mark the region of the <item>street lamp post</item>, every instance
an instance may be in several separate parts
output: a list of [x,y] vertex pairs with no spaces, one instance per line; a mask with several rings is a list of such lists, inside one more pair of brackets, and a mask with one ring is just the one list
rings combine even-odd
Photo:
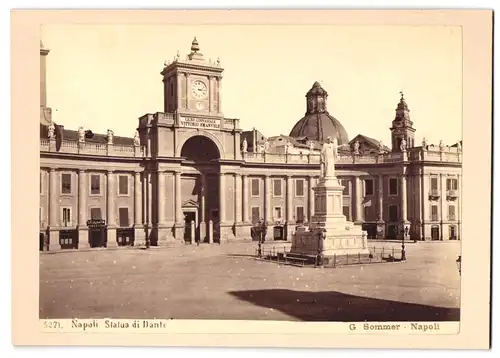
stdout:
[[407,239],[409,232],[409,228],[408,226],[404,226],[403,231],[402,244],[401,261],[406,261],[405,240],[406,237]]

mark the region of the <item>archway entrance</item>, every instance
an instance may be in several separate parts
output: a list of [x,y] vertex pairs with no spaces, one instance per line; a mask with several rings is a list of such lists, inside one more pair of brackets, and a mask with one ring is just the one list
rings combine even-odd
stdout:
[[[186,243],[203,242],[209,242],[209,221],[212,220],[213,224],[213,238],[217,240],[218,226],[219,224],[218,215],[212,215],[219,212],[220,205],[219,194],[219,181],[220,165],[218,161],[221,156],[217,145],[208,137],[201,135],[197,135],[188,139],[182,147],[180,155],[184,160],[182,164],[184,169],[181,181],[181,196],[182,208],[184,219],[184,239]],[[195,233],[193,234],[191,227],[191,221],[194,221]]]

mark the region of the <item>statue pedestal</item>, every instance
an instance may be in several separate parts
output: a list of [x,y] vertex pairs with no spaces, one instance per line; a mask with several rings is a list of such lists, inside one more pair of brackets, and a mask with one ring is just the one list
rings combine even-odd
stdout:
[[321,178],[317,186],[313,188],[315,197],[315,210],[308,231],[304,229],[298,229],[292,239],[291,253],[307,255],[321,255],[324,257],[329,257],[345,255],[368,255],[369,253],[367,242],[367,236],[366,232],[352,222],[348,222],[342,211],[343,193],[344,188],[335,176],[334,177]]

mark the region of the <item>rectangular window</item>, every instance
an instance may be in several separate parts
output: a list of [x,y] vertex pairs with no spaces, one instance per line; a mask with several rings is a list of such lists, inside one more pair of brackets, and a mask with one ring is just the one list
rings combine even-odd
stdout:
[[397,195],[398,193],[398,179],[396,178],[390,178],[389,181],[389,195]]
[[454,205],[450,205],[448,208],[448,220],[452,221],[456,220],[455,215],[455,207]]
[[257,178],[251,180],[251,194],[256,197],[260,196],[260,188],[259,183],[260,185],[260,180]]
[[458,190],[458,180],[453,178],[448,178],[447,181],[447,188],[445,188],[449,191],[450,190]]
[[296,209],[296,222],[299,223],[303,223],[304,221],[304,207],[302,206],[297,206]]
[[122,175],[120,176],[119,177],[119,195],[128,195],[128,176]]
[[344,204],[343,209],[343,214],[349,222],[351,220],[350,215],[350,206],[345,206]]
[[274,218],[275,220],[279,220],[282,219],[282,208],[280,207],[275,207],[274,210]]
[[304,195],[304,180],[302,179],[296,179],[295,182],[295,196],[298,197],[303,197]]
[[72,226],[72,219],[71,212],[71,208],[63,208],[62,211],[62,226]]
[[366,179],[364,180],[365,196],[372,196],[374,193],[374,181],[371,179]]
[[398,210],[398,206],[396,205],[389,205],[389,221],[395,222],[393,221],[398,221],[399,215]]
[[438,189],[438,178],[436,177],[431,177],[431,190],[433,191],[437,191]]
[[252,223],[257,223],[260,219],[260,207],[252,207],[251,210],[252,219]]
[[91,195],[99,195],[100,193],[100,175],[91,175]]
[[99,208],[91,208],[90,211],[90,216],[91,220],[101,220],[102,218],[101,209]]
[[276,197],[281,197],[282,195],[282,180],[280,179],[273,179],[273,196]]
[[71,174],[65,173],[64,172],[61,176],[61,190],[62,194],[71,194]]
[[343,193],[343,195],[350,195],[350,190],[349,186],[350,180],[341,180],[341,185],[344,186]]
[[129,225],[129,221],[128,208],[126,207],[124,208],[119,208],[119,223],[120,227],[128,227]]
[[431,221],[438,221],[438,206],[436,205],[432,205],[431,208]]

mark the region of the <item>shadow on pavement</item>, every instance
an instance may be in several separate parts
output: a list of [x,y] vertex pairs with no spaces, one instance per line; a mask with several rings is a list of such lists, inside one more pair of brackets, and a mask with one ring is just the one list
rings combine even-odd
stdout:
[[228,293],[238,298],[262,307],[271,308],[304,321],[360,322],[365,321],[460,321],[460,308],[449,308],[409,303],[351,295],[333,291],[323,292],[311,292],[280,289],[233,291]]

